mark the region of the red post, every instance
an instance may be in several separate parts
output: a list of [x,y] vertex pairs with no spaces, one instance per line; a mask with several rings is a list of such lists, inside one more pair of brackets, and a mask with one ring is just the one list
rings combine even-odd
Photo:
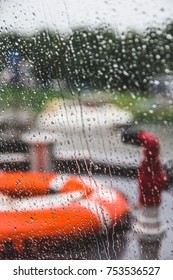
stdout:
[[141,163],[139,169],[138,185],[139,189],[139,201],[140,207],[138,211],[137,221],[134,227],[137,233],[140,250],[140,259],[159,259],[159,250],[163,236],[164,236],[165,230],[161,224],[161,221],[159,213],[159,207],[161,203],[161,194],[163,190],[167,187],[168,181],[166,174],[163,170],[161,162],[159,158],[160,150],[160,145],[158,140],[153,134],[146,132],[143,131],[139,132],[137,137],[139,142],[144,148],[144,158]]
[[134,224],[134,229],[137,235],[140,251],[140,259],[159,259],[159,250],[162,239],[165,233],[165,230],[161,222],[161,218],[159,214],[159,210],[161,202],[161,194],[163,190],[167,187],[168,183],[168,179],[166,174],[163,170],[161,162],[159,158],[160,152],[160,146],[159,141],[156,136],[151,133],[136,129],[131,127],[123,132],[122,137],[122,141],[125,143],[130,143],[130,144],[143,146],[144,158],[141,163],[139,167],[138,181],[139,195],[139,203],[140,207],[138,208],[136,220]]
[[139,201],[140,205],[148,207],[151,206],[159,206],[161,202],[161,192],[167,187],[168,181],[166,173],[163,170],[161,162],[159,158],[160,150],[160,145],[158,139],[152,134],[147,132],[141,131],[138,135],[138,139],[141,143],[144,148],[144,159],[143,159],[139,168],[138,187],[139,185]]

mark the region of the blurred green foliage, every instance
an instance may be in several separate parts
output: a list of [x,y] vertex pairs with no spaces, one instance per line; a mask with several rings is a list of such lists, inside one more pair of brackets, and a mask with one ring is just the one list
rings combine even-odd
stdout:
[[85,87],[96,88],[113,89],[117,91],[130,90],[138,90],[143,91],[147,89],[148,82],[154,75],[168,73],[173,71],[173,39],[173,23],[169,23],[164,30],[153,28],[149,28],[143,33],[132,31],[120,34],[116,34],[113,30],[106,28],[97,28],[92,30],[85,28],[72,30],[71,34],[67,36],[55,32],[47,31],[43,31],[30,36],[23,36],[19,34],[9,33],[0,34],[0,72],[7,66],[7,61],[8,53],[13,50],[17,50],[21,52],[22,57],[30,61],[34,66],[33,71],[36,78],[40,85],[44,87],[48,87],[53,79],[60,79],[66,81],[67,85],[73,89],[80,89]]
[[[31,108],[37,113],[41,110],[48,99],[59,98],[79,98],[83,91],[87,89],[99,89],[103,91],[104,95],[109,95],[108,101],[124,109],[132,112],[136,120],[149,121],[173,122],[173,111],[172,106],[163,107],[153,106],[155,103],[154,97],[147,94],[148,84],[150,80],[156,75],[161,74],[170,74],[173,70],[173,23],[169,23],[164,29],[148,28],[145,32],[141,33],[130,31],[120,34],[115,33],[113,30],[106,28],[99,28],[93,29],[81,28],[72,30],[71,34],[64,36],[61,34],[47,30],[28,36],[12,33],[0,33],[0,72],[8,66],[8,56],[9,52],[17,50],[21,53],[22,57],[30,62],[33,65],[32,72],[38,83],[38,87],[34,89],[21,87],[0,86],[0,106],[1,110],[11,106],[15,106],[25,108]],[[65,81],[68,90],[55,90],[51,88],[51,84],[52,80]]]
[[[118,107],[127,111],[131,112],[134,117],[134,120],[138,122],[144,122],[148,123],[152,122],[165,124],[169,123],[173,123],[173,105],[162,106],[161,104],[158,106],[156,100],[153,96],[146,93],[144,94],[140,92],[126,91],[119,92],[115,91],[110,92],[106,91],[97,92],[93,93],[95,92],[90,93],[90,98],[92,93],[93,100],[97,102],[99,106],[108,103],[115,104],[115,109]],[[0,93],[0,108],[1,112],[2,112],[11,107],[24,110],[31,111],[35,116],[42,111],[46,103],[50,100],[65,100],[70,99],[73,101],[77,99],[79,103],[82,98],[88,99],[88,93],[83,92],[81,93],[77,92],[72,92],[68,90],[59,91],[44,89],[28,89],[12,87],[7,87],[1,88]]]

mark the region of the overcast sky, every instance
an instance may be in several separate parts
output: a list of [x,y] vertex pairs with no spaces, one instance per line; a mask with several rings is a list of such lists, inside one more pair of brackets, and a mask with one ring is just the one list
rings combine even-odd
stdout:
[[0,0],[0,26],[2,31],[6,30],[11,31],[30,33],[36,32],[40,29],[50,28],[54,30],[58,30],[62,32],[69,32],[72,27],[80,26],[84,26],[86,25],[91,27],[103,24],[109,25],[120,32],[128,28],[140,30],[144,29],[148,26],[162,26],[173,18],[173,0]]

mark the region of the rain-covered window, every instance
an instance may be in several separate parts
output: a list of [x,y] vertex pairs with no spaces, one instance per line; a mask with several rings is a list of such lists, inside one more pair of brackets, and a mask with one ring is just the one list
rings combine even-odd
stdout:
[[171,0],[135,0],[102,0],[98,1],[84,0],[12,1],[0,1],[0,179],[0,259],[5,260],[13,259],[90,260],[138,260],[173,259],[173,217],[172,213],[173,141],[173,4]]

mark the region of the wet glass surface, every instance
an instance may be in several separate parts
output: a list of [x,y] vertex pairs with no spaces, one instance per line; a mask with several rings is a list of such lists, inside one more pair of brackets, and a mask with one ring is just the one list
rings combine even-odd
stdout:
[[[0,29],[0,181],[0,259],[136,259],[173,259],[173,210],[172,205],[173,185],[173,99],[172,76],[173,66],[172,60],[173,52],[173,5],[171,1],[127,1],[123,0],[79,1],[75,0],[63,1],[24,1],[3,1],[0,5],[1,12]],[[130,129],[125,142],[122,137]]]

